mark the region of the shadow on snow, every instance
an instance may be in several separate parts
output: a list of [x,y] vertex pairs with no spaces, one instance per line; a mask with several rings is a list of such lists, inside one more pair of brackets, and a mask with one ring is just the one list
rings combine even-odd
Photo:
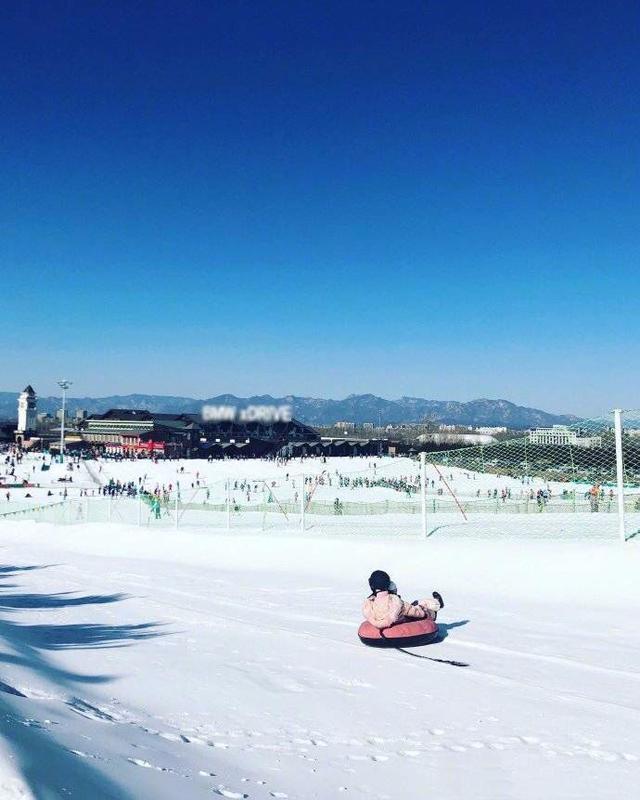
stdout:
[[[67,791],[76,797],[97,800],[134,800],[134,796],[85,760],[76,757],[52,736],[51,729],[23,716],[20,707],[24,693],[0,680],[0,731],[9,744],[24,779],[36,800],[51,800],[61,797]],[[76,686],[106,684],[114,678],[107,675],[85,675],[60,668],[47,657],[47,653],[75,649],[91,649],[129,646],[139,641],[161,635],[160,626],[154,623],[131,625],[109,625],[93,623],[55,624],[30,624],[0,618],[0,662],[28,669],[72,697]],[[52,594],[4,593],[9,588],[15,588],[16,584],[5,583],[6,579],[16,579],[46,566],[0,566],[0,609],[13,615],[21,610],[52,609],[83,607],[120,602],[128,597],[122,594],[75,596],[69,592]]]

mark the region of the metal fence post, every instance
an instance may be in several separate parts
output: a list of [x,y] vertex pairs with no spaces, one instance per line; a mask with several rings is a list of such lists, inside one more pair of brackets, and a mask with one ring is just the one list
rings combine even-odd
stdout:
[[614,423],[616,458],[616,468],[618,503],[618,517],[619,535],[623,544],[626,540],[625,523],[624,494],[624,470],[623,459],[622,436],[622,409],[614,409]]
[[142,526],[142,495],[140,489],[138,491],[138,526]]
[[176,491],[175,502],[175,528],[178,529],[179,525],[179,493],[177,489]]
[[426,539],[427,537],[427,521],[426,498],[426,452],[420,452],[420,467],[421,489],[421,515],[422,537]]
[[305,476],[303,473],[300,478],[301,482],[300,503],[300,529],[303,533],[305,530]]
[[230,482],[230,478],[226,482],[226,503],[227,519],[226,524],[227,530],[230,530],[231,524],[231,501]]

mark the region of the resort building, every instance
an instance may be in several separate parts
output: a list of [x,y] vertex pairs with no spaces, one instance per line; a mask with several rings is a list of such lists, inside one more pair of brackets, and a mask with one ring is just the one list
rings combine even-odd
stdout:
[[575,430],[563,425],[555,425],[550,428],[538,428],[529,432],[528,436],[528,440],[531,444],[550,445],[569,445],[577,447],[590,448],[598,448],[602,446],[602,440],[600,436],[581,436],[579,431]]

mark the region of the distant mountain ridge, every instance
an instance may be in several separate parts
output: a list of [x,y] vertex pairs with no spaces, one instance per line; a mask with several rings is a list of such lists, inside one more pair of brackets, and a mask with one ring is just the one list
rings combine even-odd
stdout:
[[[153,412],[199,413],[203,404],[221,405],[226,404],[242,407],[250,404],[291,405],[296,419],[311,425],[326,426],[341,420],[358,424],[368,422],[386,424],[416,423],[428,421],[438,423],[477,426],[505,426],[515,429],[576,423],[581,418],[571,415],[559,415],[532,408],[517,405],[506,400],[479,399],[466,402],[429,400],[423,398],[405,397],[395,400],[388,400],[372,394],[351,395],[342,400],[292,396],[276,397],[265,395],[242,398],[229,394],[203,399],[185,397],[142,394],[116,395],[101,398],[83,397],[66,399],[70,413],[82,408],[91,413],[101,413],[111,408],[146,409]],[[16,419],[18,392],[0,392],[0,419]],[[38,397],[38,412],[55,413],[60,407],[60,397]]]

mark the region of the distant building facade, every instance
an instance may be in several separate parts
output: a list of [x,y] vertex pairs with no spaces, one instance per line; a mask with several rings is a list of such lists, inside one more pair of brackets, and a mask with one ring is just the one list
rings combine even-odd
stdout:
[[190,456],[196,442],[196,426],[191,415],[155,414],[145,410],[127,409],[112,409],[102,414],[92,415],[82,422],[81,436],[83,441],[108,454],[128,456],[134,455]]
[[354,422],[341,421],[336,422],[334,427],[340,429],[347,431],[354,431],[356,426]]
[[538,428],[529,432],[528,436],[528,440],[531,444],[550,445],[569,445],[577,447],[592,448],[597,448],[602,446],[602,438],[599,436],[580,436],[578,431],[570,429],[568,426],[560,425],[555,425],[550,428]]

